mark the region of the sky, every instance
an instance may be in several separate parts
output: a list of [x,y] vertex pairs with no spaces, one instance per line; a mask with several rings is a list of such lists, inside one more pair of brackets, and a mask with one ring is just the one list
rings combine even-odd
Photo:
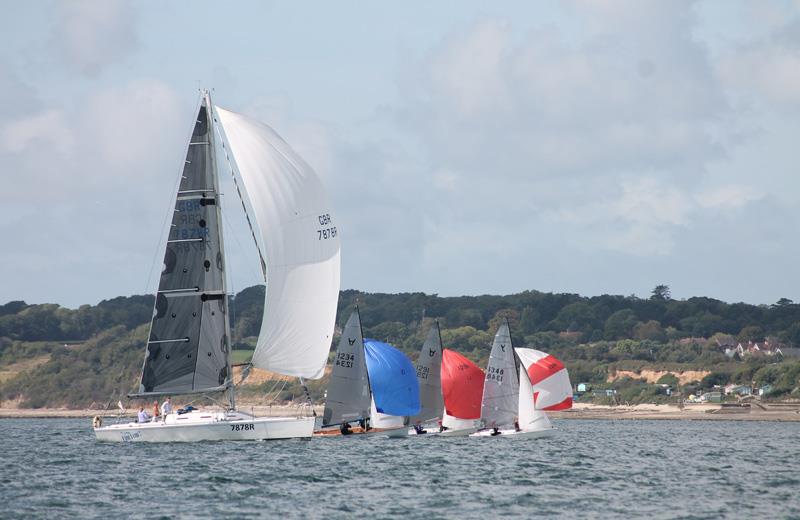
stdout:
[[[122,295],[153,293],[160,268],[165,230],[200,87],[210,88],[215,104],[267,122],[317,171],[329,190],[342,242],[342,287],[375,292],[422,292],[444,295],[504,294],[531,291],[648,296],[655,285],[668,284],[675,298],[702,296],[767,305],[785,297],[800,302],[800,1],[671,1],[629,0],[378,2],[42,1],[20,3],[0,0],[0,156],[3,202],[0,208],[0,303],[15,300],[75,307]],[[228,180],[223,179],[230,289],[236,291],[258,282],[258,263]]]

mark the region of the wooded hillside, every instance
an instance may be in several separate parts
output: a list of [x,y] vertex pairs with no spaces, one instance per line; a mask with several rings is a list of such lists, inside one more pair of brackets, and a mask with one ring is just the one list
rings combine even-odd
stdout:
[[[433,319],[439,320],[445,347],[461,351],[480,364],[485,364],[495,330],[502,319],[509,318],[515,343],[551,352],[564,361],[573,381],[618,389],[627,400],[636,401],[659,399],[659,386],[627,377],[615,377],[618,371],[666,370],[677,373],[695,369],[709,372],[702,381],[685,385],[690,392],[728,383],[770,384],[772,396],[800,396],[800,363],[793,357],[800,344],[800,305],[784,298],[772,305],[731,304],[704,297],[672,300],[667,286],[657,286],[650,298],[610,295],[591,297],[530,291],[504,296],[493,295],[448,297],[419,293],[385,294],[345,290],[340,295],[337,323],[342,326],[357,302],[360,308],[365,336],[391,342],[415,358]],[[0,399],[18,402],[23,406],[86,406],[116,399],[134,388],[143,359],[145,340],[153,302],[152,296],[133,296],[110,299],[93,306],[68,309],[54,304],[30,305],[16,300],[0,306]],[[234,348],[250,349],[260,326],[264,287],[256,286],[241,291],[231,301],[231,320]],[[324,392],[324,383],[312,385],[317,398]],[[281,397],[297,397],[297,391],[291,387]]]

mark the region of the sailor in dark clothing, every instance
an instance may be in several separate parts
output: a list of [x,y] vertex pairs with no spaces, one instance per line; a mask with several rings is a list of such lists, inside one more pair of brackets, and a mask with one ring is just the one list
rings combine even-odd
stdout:
[[341,435],[348,435],[352,433],[349,423],[345,422],[341,424],[340,429]]
[[426,434],[427,432],[422,426],[420,423],[418,423],[414,425],[414,428],[417,435]]
[[491,436],[496,436],[502,434],[496,426],[492,428]]

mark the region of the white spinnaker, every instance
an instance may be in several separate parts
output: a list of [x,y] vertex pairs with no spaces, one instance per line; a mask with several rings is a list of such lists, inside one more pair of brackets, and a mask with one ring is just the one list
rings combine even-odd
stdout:
[[534,402],[533,389],[531,382],[526,370],[520,370],[519,387],[519,413],[518,420],[521,431],[531,431],[553,428],[545,412],[535,408]]
[[265,302],[260,334],[252,360],[254,366],[287,375],[315,379],[322,377],[330,348],[335,321],[340,283],[340,248],[339,233],[331,213],[327,194],[321,181],[313,170],[269,126],[240,114],[214,107],[245,189],[258,227],[258,233],[267,265]]
[[[571,408],[572,386],[566,369],[558,360],[559,369],[553,372],[548,371],[547,366],[542,366],[538,372],[543,376],[541,380],[532,382],[534,392],[538,393],[535,407],[542,410],[554,407],[553,409]],[[547,365],[546,361],[550,359],[557,360],[547,353],[529,348],[515,348],[520,360],[526,371],[530,370],[531,365],[544,360],[543,365]],[[569,401],[569,405],[564,404]]]
[[406,422],[406,417],[391,415],[378,412],[373,397],[371,404],[371,411],[370,426],[379,429],[390,429],[403,427]]
[[443,409],[442,425],[447,428],[454,431],[470,429],[477,429],[480,425],[480,419],[463,419],[452,416],[448,414]]

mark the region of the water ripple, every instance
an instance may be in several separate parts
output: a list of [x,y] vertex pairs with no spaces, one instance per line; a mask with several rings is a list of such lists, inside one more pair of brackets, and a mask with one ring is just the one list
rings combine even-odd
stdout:
[[0,478],[0,499],[9,507],[0,516],[39,517],[66,517],[199,518],[283,516],[293,518],[344,518],[369,515],[381,518],[415,519],[509,517],[576,517],[605,518],[632,517],[701,519],[727,517],[800,517],[800,501],[796,500],[799,423],[640,421],[557,421],[560,431],[555,438],[539,441],[427,437],[392,440],[367,437],[305,441],[142,445],[96,443],[86,420],[2,419],[0,423],[5,459]]

